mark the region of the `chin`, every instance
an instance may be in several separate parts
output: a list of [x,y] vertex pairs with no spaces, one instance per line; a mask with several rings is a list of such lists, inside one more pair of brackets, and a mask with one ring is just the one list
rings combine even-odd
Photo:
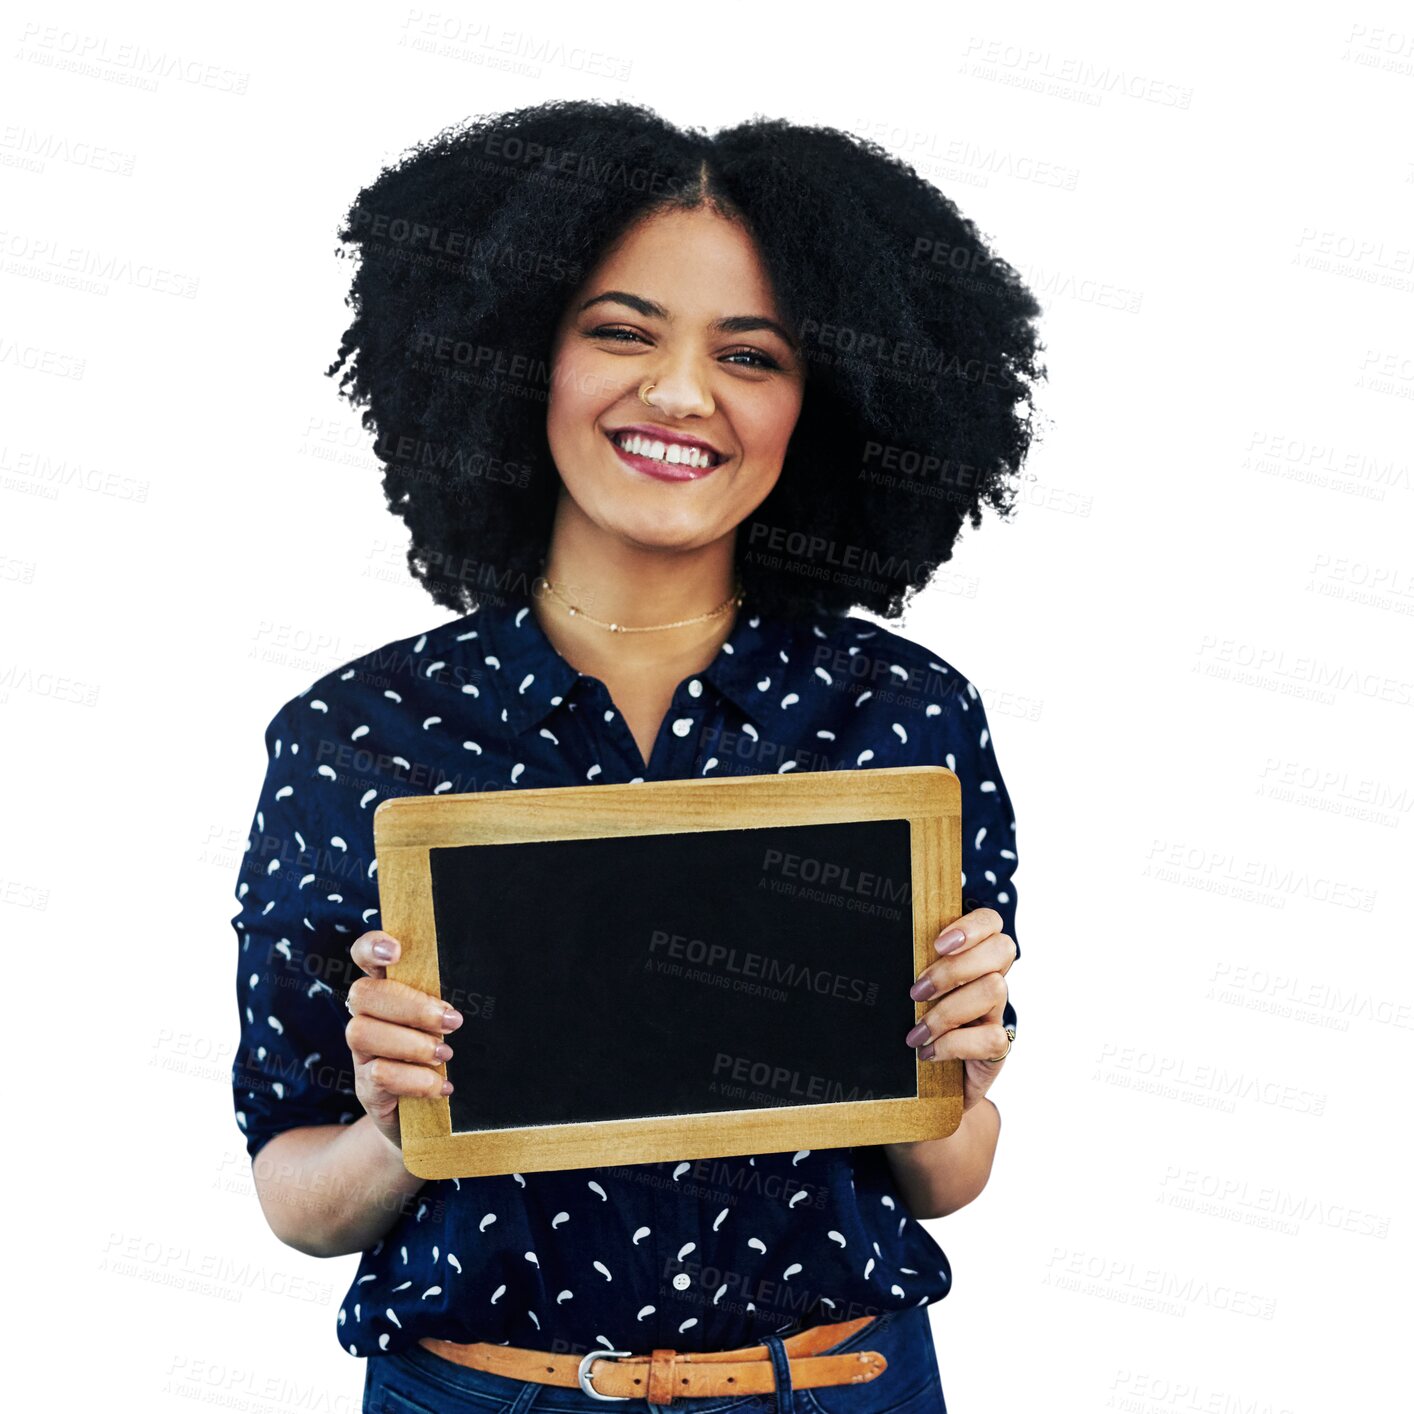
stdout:
[[679,536],[664,532],[661,527],[625,527],[616,529],[617,536],[627,543],[643,549],[659,551],[676,551],[698,548],[712,539],[697,527],[685,528]]
[[627,517],[609,516],[602,523],[610,532],[626,543],[643,548],[657,550],[673,550],[693,548],[708,543],[713,539],[712,526],[697,518],[655,517],[651,513]]
[[628,494],[622,485],[608,487],[599,482],[582,497],[569,488],[572,497],[589,517],[604,530],[630,542],[664,548],[700,543],[719,521],[719,516],[704,514],[703,508],[674,503],[672,497],[689,488],[668,486],[660,490],[655,484]]

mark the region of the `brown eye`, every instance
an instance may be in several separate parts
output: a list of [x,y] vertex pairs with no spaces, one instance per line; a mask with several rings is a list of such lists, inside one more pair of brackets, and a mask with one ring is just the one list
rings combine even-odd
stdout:
[[768,355],[756,350],[742,350],[726,356],[731,359],[746,357],[762,360],[761,362],[742,366],[746,366],[771,370],[778,370],[781,366]]
[[602,326],[587,333],[589,338],[602,338],[621,343],[627,339],[642,339],[636,331],[618,326]]

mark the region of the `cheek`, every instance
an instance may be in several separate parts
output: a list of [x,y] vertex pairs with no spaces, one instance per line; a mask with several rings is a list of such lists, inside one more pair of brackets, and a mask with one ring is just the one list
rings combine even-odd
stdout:
[[783,458],[799,415],[800,405],[799,401],[791,400],[773,406],[763,407],[750,421],[744,431],[746,445],[753,459],[759,458],[778,462]]
[[592,378],[588,362],[569,353],[559,356],[554,365],[547,414],[547,426],[551,435],[571,435],[584,431],[600,411],[603,399],[596,380]]

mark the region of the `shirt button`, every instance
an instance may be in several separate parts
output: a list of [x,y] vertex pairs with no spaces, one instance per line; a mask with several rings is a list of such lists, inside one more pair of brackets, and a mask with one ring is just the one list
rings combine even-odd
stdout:
[[688,1274],[680,1272],[674,1276],[672,1283],[677,1290],[685,1290],[690,1284],[691,1279]]

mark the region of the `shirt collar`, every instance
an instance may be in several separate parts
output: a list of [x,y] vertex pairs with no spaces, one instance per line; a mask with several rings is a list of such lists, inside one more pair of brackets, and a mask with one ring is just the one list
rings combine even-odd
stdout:
[[[580,674],[554,647],[536,618],[527,599],[511,597],[500,603],[485,601],[466,621],[478,631],[501,677],[508,724],[517,735],[542,721],[572,690]],[[795,659],[791,646],[798,631],[788,622],[761,614],[742,604],[731,631],[712,662],[698,676],[708,681],[759,727],[782,694],[781,685],[787,666],[781,652]]]

